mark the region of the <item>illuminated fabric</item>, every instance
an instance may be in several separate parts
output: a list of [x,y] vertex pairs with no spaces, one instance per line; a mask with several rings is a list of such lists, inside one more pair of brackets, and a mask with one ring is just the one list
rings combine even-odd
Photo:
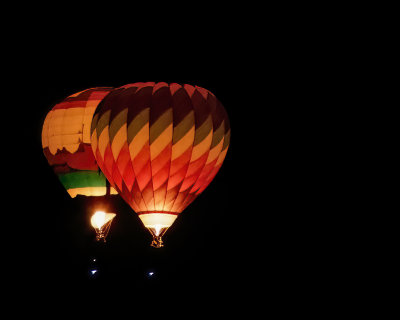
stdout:
[[[70,96],[61,102],[55,105],[47,115],[45,119],[42,131],[42,145],[44,153],[50,165],[71,197],[79,195],[92,196],[102,196],[106,194],[106,179],[97,166],[92,150],[90,140],[90,127],[93,115],[99,103],[113,88],[94,88],[85,90]],[[116,190],[111,190],[111,193],[116,194]]]
[[101,101],[93,117],[91,129],[91,140],[93,152],[100,168],[110,183],[139,216],[146,227],[158,225],[163,227],[172,224],[175,219],[169,216],[179,214],[207,187],[220,169],[228,149],[230,137],[230,127],[227,115],[222,105],[212,93],[205,89],[196,86],[150,82],[152,83],[134,83],[115,89]]

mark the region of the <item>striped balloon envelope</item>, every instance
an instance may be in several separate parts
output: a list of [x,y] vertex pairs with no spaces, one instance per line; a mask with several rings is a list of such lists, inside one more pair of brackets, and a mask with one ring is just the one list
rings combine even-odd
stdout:
[[79,92],[68,97],[53,107],[46,116],[42,130],[42,145],[44,154],[50,165],[67,191],[69,195],[73,198],[79,195],[90,196],[102,196],[108,193],[113,194],[118,194],[115,190],[109,188],[106,178],[100,170],[93,155],[90,140],[90,128],[93,115],[99,103],[113,88],[93,88]]
[[113,90],[99,105],[94,115],[91,128],[91,141],[94,154],[99,166],[111,184],[138,215],[144,225],[153,235],[152,246],[162,247],[162,236],[173,223],[177,217],[211,182],[221,167],[228,149],[230,138],[230,126],[226,112],[219,100],[210,91],[197,86],[149,82],[129,84]]

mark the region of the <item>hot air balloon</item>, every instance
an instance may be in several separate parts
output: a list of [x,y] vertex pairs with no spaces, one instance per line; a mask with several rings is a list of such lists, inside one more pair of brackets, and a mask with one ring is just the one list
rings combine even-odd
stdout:
[[108,183],[105,177],[97,165],[92,150],[90,140],[90,127],[93,115],[99,103],[113,88],[92,88],[73,94],[54,106],[47,115],[44,122],[42,132],[42,145],[44,154],[56,174],[69,195],[73,198],[78,195],[89,196],[103,196],[107,194],[117,194],[117,192],[107,187]]
[[228,149],[230,138],[230,126],[226,112],[219,100],[210,91],[197,86],[149,82],[131,84],[115,89],[101,101],[93,117],[91,129],[92,150],[99,166],[110,183],[138,215],[144,225],[153,236],[152,247],[163,247],[162,237],[178,216],[211,182],[221,167]]
[[106,213],[102,211],[96,211],[91,218],[91,223],[96,233],[96,240],[106,242],[106,238],[109,232],[113,218],[117,215],[113,213]]

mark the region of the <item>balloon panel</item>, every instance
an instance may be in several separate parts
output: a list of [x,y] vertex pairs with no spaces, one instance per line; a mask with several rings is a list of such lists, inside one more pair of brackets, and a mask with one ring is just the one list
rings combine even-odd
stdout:
[[206,188],[221,167],[229,145],[230,129],[228,117],[222,105],[212,93],[205,89],[196,86],[161,83],[135,83],[115,89],[100,103],[94,115],[91,130],[92,148],[98,164],[110,183],[133,209],[140,214],[151,212],[180,213]]
[[94,196],[101,196],[106,194],[106,180],[99,168],[93,155],[90,140],[90,127],[93,115],[99,103],[113,88],[92,88],[80,92],[70,96],[61,102],[55,105],[47,115],[45,119],[42,131],[42,145],[45,156],[51,166],[72,198],[77,195]]

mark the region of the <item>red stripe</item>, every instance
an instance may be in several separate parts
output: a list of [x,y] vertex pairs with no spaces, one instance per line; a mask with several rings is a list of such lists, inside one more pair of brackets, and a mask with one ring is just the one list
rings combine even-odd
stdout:
[[184,193],[179,193],[176,198],[171,210],[171,211],[176,212],[180,212],[179,209],[179,208],[186,197],[186,194]]
[[179,171],[183,167],[188,165],[189,164],[192,152],[192,147],[191,147],[188,149],[181,155],[177,158],[175,159],[171,162],[171,166],[170,175],[172,175]]
[[114,158],[112,153],[110,144],[108,143],[105,150],[104,157],[104,165],[107,170],[109,173],[109,175],[106,175],[108,179],[110,177],[110,173],[114,172],[113,171],[113,168],[115,163]]
[[190,176],[196,174],[199,176],[205,164],[208,157],[208,152],[207,152],[198,159],[190,163],[187,173],[187,176]]
[[186,177],[181,186],[180,191],[181,192],[182,192],[193,186],[197,179],[197,175],[193,175],[189,177]]
[[189,204],[193,202],[198,195],[197,194],[193,194],[189,193],[186,197],[186,198],[182,204],[179,208],[178,210],[183,211]]
[[119,154],[118,155],[116,163],[116,167],[119,171],[119,173],[121,177],[124,181],[127,180],[130,182],[129,190],[131,189],[133,182],[131,178],[126,179],[127,177],[125,174],[125,170],[129,163],[130,163],[130,159],[129,148],[126,142],[121,149]]
[[113,180],[115,184],[116,184],[120,191],[121,190],[123,189],[122,184],[122,177],[117,166],[115,165],[114,164],[113,173]]
[[206,165],[203,169],[198,179],[190,191],[191,192],[193,192],[202,186],[205,182],[210,173],[214,167],[216,162],[217,162],[217,159],[215,159],[215,160]]
[[111,176],[105,167],[103,159],[100,154],[100,152],[98,148],[96,151],[96,155],[97,163],[103,173],[112,185],[113,183]]
[[164,184],[154,191],[154,195],[155,209],[162,209],[164,206],[167,189],[166,183],[164,183]]
[[152,187],[152,183],[150,182],[144,189],[141,193],[145,203],[146,203],[147,210],[155,210],[154,197],[154,192]]
[[151,161],[151,165],[153,174],[153,176],[160,170],[168,163],[168,168],[170,167],[169,163],[170,163],[172,146],[171,142],[169,145],[165,147],[163,151],[154,159]]
[[137,182],[137,180],[136,179],[133,185],[131,194],[133,199],[138,205],[139,211],[144,211],[148,210],[146,204],[145,204],[142,196],[141,191]]
[[125,188],[121,191],[119,191],[119,195],[130,205],[132,209],[136,212],[140,211],[138,206],[132,197],[131,193]]
[[88,100],[88,101],[99,100],[99,103],[107,94],[108,96],[108,93],[112,90],[107,90],[109,91],[93,91],[91,94],[89,99]]
[[90,145],[81,143],[75,153],[71,153],[64,148],[62,150],[58,150],[54,156],[50,151],[48,147],[43,149],[45,156],[51,166],[56,165],[64,165],[66,164],[70,167],[79,170],[99,170]]
[[156,190],[162,186],[167,180],[169,177],[169,164],[167,163],[162,170],[159,170],[157,174],[152,178],[154,191],[155,190]]
[[220,164],[212,170],[212,171],[203,185],[196,193],[196,195],[198,195],[203,192],[212,181],[218,172],[222,165],[223,164]]
[[[85,100],[78,101],[74,100],[76,101],[64,101],[56,105],[52,108],[52,110],[63,109],[82,108],[86,108],[86,105],[87,101]],[[99,101],[100,103],[100,100]]]
[[138,172],[140,172],[144,167],[150,163],[150,149],[147,141],[140,151],[136,156],[133,161],[133,166],[136,173],[138,176]]
[[133,185],[135,181],[135,176],[133,168],[131,162],[128,162],[123,172],[123,179],[129,191],[132,191]]
[[161,213],[166,214],[177,215],[180,213],[168,211],[142,211],[137,213],[139,214],[137,215],[148,214]]

